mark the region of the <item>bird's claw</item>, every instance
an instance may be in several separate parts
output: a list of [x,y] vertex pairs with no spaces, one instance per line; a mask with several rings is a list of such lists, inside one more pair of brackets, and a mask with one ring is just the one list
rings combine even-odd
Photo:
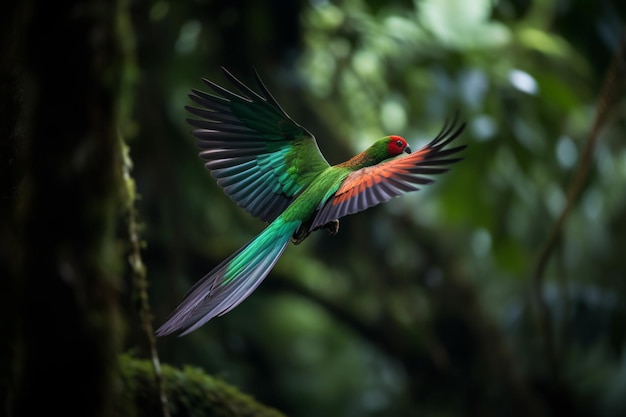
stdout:
[[339,230],[339,221],[338,219],[334,219],[329,222],[322,227],[323,228],[328,229],[329,235],[333,236],[337,234]]
[[299,228],[293,235],[291,239],[291,240],[294,245],[298,245],[308,237],[310,233],[307,228]]
[[293,234],[291,240],[294,245],[298,245],[302,242],[309,236],[312,231],[310,229],[310,223],[306,223],[301,225],[300,226]]
[[[294,245],[298,245],[303,241],[310,235],[311,231],[307,225],[303,225],[293,234],[291,240]],[[315,229],[316,230],[323,229],[327,229],[331,237],[337,234],[339,230],[339,219],[335,219]]]

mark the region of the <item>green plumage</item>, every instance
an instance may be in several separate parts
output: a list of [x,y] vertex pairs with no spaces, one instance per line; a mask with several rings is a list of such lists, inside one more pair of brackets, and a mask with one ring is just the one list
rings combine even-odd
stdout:
[[188,111],[201,119],[190,119],[189,123],[196,128],[193,133],[207,167],[225,192],[241,207],[270,224],[263,232],[220,264],[194,285],[180,305],[157,331],[158,336],[180,331],[184,334],[191,332],[212,318],[230,311],[252,293],[270,271],[291,240],[298,244],[316,229],[327,228],[333,234],[338,232],[339,218],[358,212],[429,183],[431,179],[425,176],[445,172],[449,165],[460,159],[449,157],[465,147],[444,148],[463,131],[464,124],[456,129],[456,120],[446,124],[438,136],[417,152],[402,158],[395,158],[404,152],[411,153],[410,148],[404,139],[398,136],[387,136],[377,141],[369,148],[345,162],[331,167],[321,153],[313,136],[284,112],[255,73],[260,94],[251,89],[224,70],[225,75],[242,96],[229,91],[208,80],[203,80],[218,96],[192,89],[191,99],[203,108],[187,107]]

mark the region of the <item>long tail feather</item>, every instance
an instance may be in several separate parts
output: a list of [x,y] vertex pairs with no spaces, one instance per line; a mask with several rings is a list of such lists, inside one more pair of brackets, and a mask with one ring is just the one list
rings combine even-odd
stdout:
[[296,229],[300,226],[301,222],[292,222],[286,223],[279,217],[254,239],[234,253],[196,283],[189,291],[183,301],[156,332],[157,336],[162,336],[179,331],[181,336],[192,332],[214,317],[222,315],[233,309],[253,292],[268,274],[283,252]]

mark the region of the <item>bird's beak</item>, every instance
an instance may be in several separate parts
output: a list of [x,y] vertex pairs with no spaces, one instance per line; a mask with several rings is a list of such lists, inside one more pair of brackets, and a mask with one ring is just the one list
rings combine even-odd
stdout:
[[408,153],[406,154],[411,154],[412,150],[411,151],[410,145],[407,144],[404,150],[404,152]]

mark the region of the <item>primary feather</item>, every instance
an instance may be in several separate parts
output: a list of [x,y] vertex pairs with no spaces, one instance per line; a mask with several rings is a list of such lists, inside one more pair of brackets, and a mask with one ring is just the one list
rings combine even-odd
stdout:
[[[215,95],[193,89],[190,97],[199,107],[186,106],[187,110],[200,119],[189,119],[189,123],[196,128],[193,132],[206,166],[226,193],[240,206],[253,215],[271,223],[263,232],[216,267],[191,288],[182,302],[157,331],[157,336],[178,332],[186,334],[198,328],[212,318],[230,311],[251,294],[268,274],[292,238],[297,244],[316,229],[327,228],[336,234],[339,218],[361,211],[432,182],[429,176],[446,172],[449,166],[462,158],[453,157],[466,146],[447,147],[464,129],[464,124],[457,126],[457,118],[445,123],[441,131],[430,143],[413,153],[404,139],[398,136],[388,136],[378,140],[369,148],[345,162],[331,167],[322,155],[313,136],[289,117],[273,97],[255,72],[256,83],[260,92],[254,91],[223,68],[223,73],[239,94],[230,91],[208,80],[203,80]],[[399,157],[403,151],[411,155]]]
[[313,136],[285,113],[264,85],[259,76],[255,73],[260,95],[246,86],[224,69],[227,78],[242,95],[235,94],[208,80],[203,80],[218,96],[193,89],[190,98],[203,108],[187,106],[189,112],[204,120],[188,119],[189,124],[197,128],[193,133],[201,150],[200,156],[207,161],[206,166],[226,193],[243,208],[254,216],[266,221],[272,221],[281,213],[299,192],[311,182],[314,176],[329,166],[321,153]]
[[424,175],[442,174],[448,170],[448,166],[462,159],[449,157],[463,149],[464,145],[448,149],[443,148],[461,134],[466,124],[457,125],[456,117],[450,123],[446,122],[440,133],[429,143],[418,151],[403,158],[397,158],[381,163],[353,171],[345,179],[337,190],[324,205],[313,221],[311,228],[313,230],[326,224],[330,221],[347,215],[356,213],[410,191],[419,190],[419,185],[431,184],[434,180]]

